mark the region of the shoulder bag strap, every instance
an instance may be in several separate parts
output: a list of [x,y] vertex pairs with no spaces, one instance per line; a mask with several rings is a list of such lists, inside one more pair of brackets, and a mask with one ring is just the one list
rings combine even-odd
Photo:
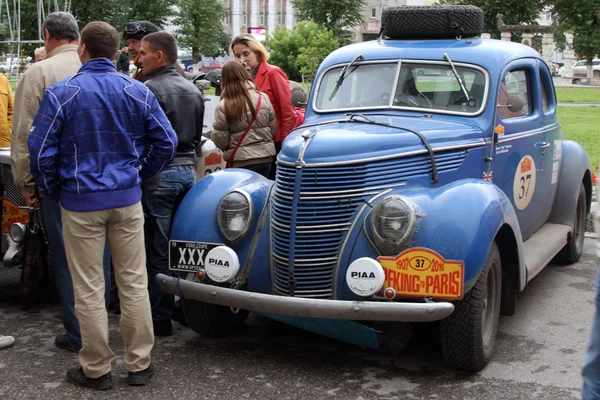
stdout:
[[258,114],[260,107],[261,103],[262,95],[259,93],[255,114],[252,118],[248,126],[242,135],[236,146],[230,156],[227,162],[226,168],[230,168],[232,167],[235,155],[241,144],[245,138],[252,126]]

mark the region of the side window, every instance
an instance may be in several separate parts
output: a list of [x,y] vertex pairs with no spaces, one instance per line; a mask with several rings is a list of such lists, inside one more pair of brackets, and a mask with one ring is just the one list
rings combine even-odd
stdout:
[[544,112],[545,112],[554,107],[556,103],[553,89],[552,78],[549,71],[544,62],[540,62],[541,64],[539,70],[540,77],[541,95],[542,108]]
[[530,80],[530,75],[528,70],[522,69],[517,69],[506,73],[500,86],[498,96],[498,115],[503,119],[515,118],[529,115],[532,111],[531,105]]
[[548,110],[548,97],[546,87],[543,81],[541,86],[542,102],[542,107],[544,111]]

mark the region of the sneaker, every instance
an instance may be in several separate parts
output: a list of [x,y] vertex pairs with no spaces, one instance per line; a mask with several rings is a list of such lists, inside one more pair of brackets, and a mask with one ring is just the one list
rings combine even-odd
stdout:
[[153,320],[153,325],[154,335],[160,337],[166,337],[171,336],[173,335],[173,331],[172,324],[171,320]]
[[4,336],[0,335],[0,349],[4,349],[12,346],[13,345],[15,341],[14,337],[10,336]]
[[98,378],[88,378],[84,373],[82,368],[71,368],[67,373],[67,381],[77,386],[87,387],[99,390],[105,390],[110,389],[113,385],[112,375],[110,371]]
[[141,371],[135,372],[128,372],[128,381],[127,383],[131,386],[142,386],[147,384],[152,376],[154,372],[154,368],[152,364],[150,364],[149,367]]
[[81,347],[78,348],[71,345],[69,342],[66,334],[60,334],[55,337],[55,341],[54,342],[55,346],[61,349],[77,353],[80,351]]

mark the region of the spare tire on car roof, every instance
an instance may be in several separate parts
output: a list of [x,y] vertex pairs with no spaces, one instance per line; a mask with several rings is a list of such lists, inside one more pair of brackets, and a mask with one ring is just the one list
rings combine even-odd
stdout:
[[382,17],[382,33],[390,39],[422,39],[468,37],[479,36],[483,31],[484,19],[482,10],[476,6],[466,5],[436,6],[405,6],[388,8],[384,10]]

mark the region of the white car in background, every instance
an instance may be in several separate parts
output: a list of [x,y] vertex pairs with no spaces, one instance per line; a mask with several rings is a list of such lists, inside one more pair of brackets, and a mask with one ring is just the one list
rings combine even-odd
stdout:
[[[587,60],[581,60],[574,63],[572,67],[574,76],[588,76],[588,67]],[[593,59],[592,62],[592,69],[594,77],[600,77],[600,59]]]

